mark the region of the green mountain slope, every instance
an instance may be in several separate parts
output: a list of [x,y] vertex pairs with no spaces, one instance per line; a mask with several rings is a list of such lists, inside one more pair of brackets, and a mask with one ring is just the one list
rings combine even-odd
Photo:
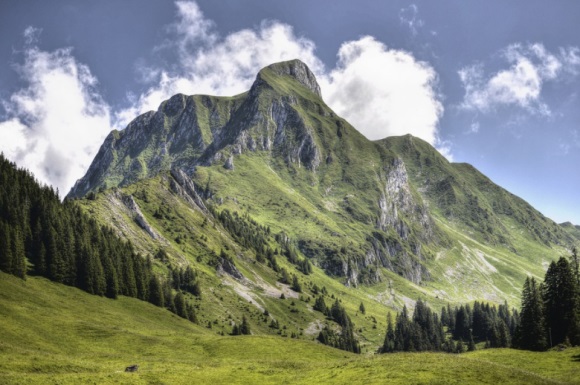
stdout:
[[[517,384],[578,383],[578,348],[542,353],[493,349],[460,355],[438,354],[394,354],[371,357],[363,357],[334,349],[312,342],[261,336],[222,337],[173,315],[167,311],[138,300],[124,297],[114,300],[93,296],[76,289],[33,277],[25,281],[0,272],[0,384],[112,384],[116,383],[133,384],[167,383],[176,384],[203,383],[226,384],[277,384],[287,382],[298,384],[326,383],[381,384],[387,381],[394,384],[414,382],[419,384],[464,382]],[[140,365],[136,373],[124,373],[125,366]]]
[[[339,297],[354,323],[364,351],[373,351],[381,344],[385,327],[384,312],[412,305],[421,296],[434,306],[477,300],[504,302],[518,306],[522,284],[527,275],[541,277],[550,261],[567,252],[577,239],[575,234],[550,221],[521,199],[502,189],[469,165],[450,163],[425,141],[409,136],[388,138],[375,142],[369,141],[324,103],[314,76],[302,62],[290,61],[263,68],[249,92],[230,98],[176,95],[161,105],[158,111],[141,115],[123,131],[110,133],[87,173],[69,193],[69,198],[83,198],[77,201],[100,222],[112,226],[144,253],[157,255],[157,267],[191,265],[200,273],[203,295],[198,305],[202,324],[210,323],[218,331],[229,332],[231,319],[238,323],[245,314],[256,332],[312,339],[327,322],[321,312],[311,310],[315,299],[324,286],[328,307]],[[294,274],[303,292],[290,289]],[[315,267],[310,275],[304,269],[305,259]],[[269,328],[272,318],[280,322],[281,329]],[[361,301],[366,305],[366,315],[357,312]]]

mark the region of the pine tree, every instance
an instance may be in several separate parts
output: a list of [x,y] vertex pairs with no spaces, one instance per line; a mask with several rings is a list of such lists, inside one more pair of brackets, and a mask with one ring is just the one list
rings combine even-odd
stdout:
[[293,275],[291,289],[299,293],[303,292],[302,291],[302,288],[297,276],[295,275]]
[[447,309],[444,305],[441,309],[441,313],[440,317],[441,323],[444,327],[445,326],[449,327],[449,316],[447,310]]
[[556,345],[564,342],[567,338],[574,344],[580,343],[578,319],[578,290],[573,272],[566,258],[562,257],[556,263],[552,262],[547,270],[542,288],[542,297],[544,305],[544,312],[547,332],[551,339],[551,346]]
[[395,350],[395,341],[394,343],[395,336],[395,332],[393,326],[392,317],[390,312],[388,313],[387,314],[387,328],[386,330],[384,342],[381,351],[383,353],[387,353],[394,352]]
[[111,260],[109,257],[105,257],[104,262],[103,269],[106,283],[105,296],[112,299],[116,299],[119,293],[119,285],[118,280],[117,273]]
[[522,292],[522,303],[520,317],[520,324],[516,331],[517,341],[516,346],[522,349],[540,351],[546,349],[547,345],[546,335],[544,325],[543,304],[539,288],[534,278],[527,277]]
[[174,299],[175,306],[176,312],[174,313],[183,318],[188,318],[186,301],[184,296],[181,291],[178,291],[175,296]]
[[156,276],[151,276],[149,284],[149,295],[148,302],[149,302],[156,306],[163,307],[165,306],[164,296],[161,284]]
[[11,273],[16,276],[24,279],[26,275],[26,262],[24,242],[24,238],[22,233],[17,226],[12,233],[12,243],[11,241],[12,250]]
[[361,302],[359,306],[359,310],[363,315],[366,314],[366,310],[363,302]]
[[326,315],[328,313],[328,309],[325,303],[323,296],[322,295],[318,297],[317,297],[315,301],[315,303],[313,307],[314,310],[319,311]]
[[467,306],[462,305],[459,309],[456,314],[455,321],[455,328],[453,331],[453,337],[458,340],[467,340],[469,337],[470,322],[470,318]]
[[6,273],[13,274],[13,270],[12,261],[13,259],[12,254],[12,250],[11,241],[12,243],[11,228],[7,225],[5,225],[3,221],[0,220],[0,269]]
[[190,322],[195,323],[197,323],[197,319],[194,308],[191,304],[188,303],[187,306],[187,318]]
[[250,335],[251,333],[250,327],[246,317],[245,314],[242,319],[242,322],[239,328],[239,334],[242,335]]
[[475,351],[476,349],[475,343],[473,338],[473,334],[470,329],[469,336],[468,344],[468,348],[467,350],[471,352],[471,351]]
[[579,289],[580,287],[580,257],[578,256],[578,252],[576,247],[572,247],[572,253],[570,257],[571,261],[571,268],[573,272],[574,276],[576,280],[576,285]]

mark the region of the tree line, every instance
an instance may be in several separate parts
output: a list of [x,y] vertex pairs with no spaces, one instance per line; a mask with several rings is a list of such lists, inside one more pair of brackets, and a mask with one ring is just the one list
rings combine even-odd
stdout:
[[515,309],[510,310],[507,303],[497,306],[475,301],[472,307],[468,304],[453,308],[449,305],[442,307],[440,315],[431,310],[426,302],[418,298],[411,318],[405,305],[402,312],[397,314],[394,324],[390,312],[387,317],[387,328],[383,345],[380,350],[383,353],[388,353],[404,351],[440,351],[454,353],[458,353],[475,350],[475,343],[485,342],[485,347],[512,347],[512,337],[519,323],[519,315]]
[[523,287],[522,298],[521,321],[515,337],[515,345],[522,349],[541,351],[560,344],[573,345],[580,345],[580,278],[577,253],[575,248],[572,253],[571,264],[566,258],[562,257],[556,262],[551,263],[545,275],[543,282],[539,284],[534,278],[527,277]]
[[[162,279],[153,273],[152,256],[144,257],[136,252],[130,242],[123,241],[109,228],[102,226],[83,212],[74,201],[61,202],[57,191],[48,186],[41,186],[29,171],[18,168],[0,153],[0,270],[24,279],[27,275],[42,276],[59,283],[79,288],[91,294],[115,298],[121,295],[140,299],[168,309],[183,317],[195,321],[195,315],[192,306],[185,302],[181,289],[196,295],[202,293],[192,271],[169,271],[172,276]],[[172,289],[179,291],[174,294]]]
[[[580,345],[580,284],[579,259],[574,248],[570,262],[564,257],[550,264],[543,282],[538,284],[535,278],[526,278],[523,288],[521,310],[510,309],[507,303],[497,306],[475,301],[472,306],[468,304],[453,308],[449,305],[442,307],[440,314],[433,312],[421,298],[416,303],[411,317],[406,306],[397,314],[394,324],[390,312],[387,317],[387,327],[381,353],[387,353],[405,351],[442,351],[458,353],[475,350],[475,344],[484,342],[485,348],[505,348],[510,347],[528,350],[542,351],[560,344],[569,345]],[[317,298],[314,309],[324,307]]]

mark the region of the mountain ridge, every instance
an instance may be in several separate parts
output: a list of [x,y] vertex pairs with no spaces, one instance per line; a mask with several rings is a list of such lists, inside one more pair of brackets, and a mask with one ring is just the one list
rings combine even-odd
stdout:
[[304,63],[296,60],[271,65],[261,70],[249,91],[232,97],[188,96],[177,94],[161,104],[157,111],[145,113],[130,123],[126,130],[109,135],[87,173],[68,194],[69,199],[112,188],[123,188],[170,171],[192,186],[198,200],[219,210],[256,211],[255,220],[290,236],[300,252],[330,275],[344,280],[346,285],[371,284],[385,280],[384,268],[395,272],[418,285],[433,279],[432,271],[439,269],[437,257],[448,250],[458,258],[460,266],[466,265],[465,251],[456,239],[456,231],[474,241],[491,245],[499,252],[517,256],[532,244],[553,254],[575,242],[576,237],[542,215],[525,202],[496,185],[471,165],[450,163],[429,144],[409,135],[370,141],[328,107],[320,97],[320,88],[314,76]]

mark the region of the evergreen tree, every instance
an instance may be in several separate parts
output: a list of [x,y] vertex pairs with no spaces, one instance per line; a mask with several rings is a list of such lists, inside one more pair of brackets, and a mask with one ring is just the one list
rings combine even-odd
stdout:
[[326,315],[328,313],[328,309],[325,303],[323,296],[322,295],[318,297],[317,297],[314,304],[313,309],[321,312]]
[[242,335],[250,335],[251,333],[250,327],[246,317],[245,314],[242,319],[242,322],[239,328],[239,334]]
[[576,280],[576,285],[579,289],[580,287],[580,258],[576,247],[572,247],[572,253],[570,257],[571,261],[571,268],[573,273]]
[[174,299],[175,306],[176,312],[174,313],[183,318],[188,318],[186,301],[184,296],[181,291],[178,291],[175,296]]
[[0,219],[0,269],[6,273],[13,274],[14,272],[12,264],[13,257],[12,256],[12,251],[11,240],[12,242],[11,228],[2,221]]
[[569,263],[566,258],[562,257],[556,263],[552,262],[547,270],[542,288],[542,297],[544,305],[544,313],[546,325],[546,329],[552,346],[562,343],[568,338],[574,344],[580,343],[579,327],[578,322],[578,290],[575,277]]
[[165,306],[164,295],[161,284],[156,276],[151,276],[149,284],[149,296],[148,301],[156,306],[163,307]]
[[118,273],[117,273],[111,260],[108,256],[102,259],[104,260],[103,268],[105,279],[106,287],[105,292],[105,296],[109,298],[116,299],[119,293]]
[[440,317],[441,323],[444,327],[445,326],[449,327],[450,323],[449,322],[449,317],[447,309],[444,305],[441,309],[441,313]]
[[363,302],[361,302],[359,306],[359,310],[363,315],[366,314],[366,310]]
[[468,348],[467,350],[471,352],[476,350],[476,346],[474,341],[473,334],[470,329],[469,336],[468,344]]
[[383,353],[387,353],[394,352],[395,350],[395,332],[393,327],[393,323],[391,313],[387,313],[387,328],[386,330],[384,342],[381,351]]
[[534,278],[527,277],[525,281],[522,293],[522,303],[520,317],[520,324],[516,331],[516,346],[522,349],[540,351],[546,349],[547,345],[546,335],[544,325],[543,305],[540,290]]
[[295,275],[293,275],[291,289],[299,293],[303,292],[302,291],[302,288],[297,276]]
[[470,324],[470,317],[467,306],[462,305],[459,309],[456,314],[455,321],[455,328],[453,331],[453,337],[458,340],[468,340],[469,336]]
[[191,304],[188,303],[187,306],[187,319],[193,323],[197,323],[197,319],[194,308]]

